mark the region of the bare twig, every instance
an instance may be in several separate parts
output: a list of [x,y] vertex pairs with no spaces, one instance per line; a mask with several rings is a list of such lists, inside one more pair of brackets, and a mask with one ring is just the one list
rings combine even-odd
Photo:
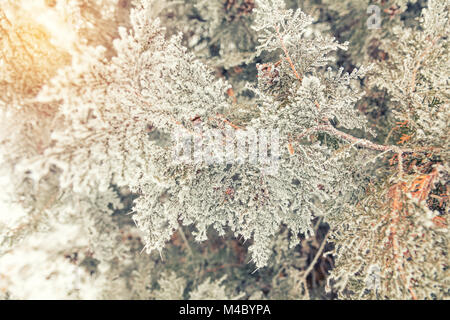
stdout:
[[179,230],[181,236],[188,250],[189,254],[189,255],[193,256],[193,252],[191,246],[190,246],[188,241],[183,230],[182,231],[182,226],[180,226],[178,230]]
[[278,27],[276,27],[276,31],[281,44],[281,46],[285,54],[286,58],[286,59],[290,65],[291,68],[294,73],[295,76],[301,84],[302,80],[302,77],[299,75],[289,54],[283,40]]
[[307,278],[308,276],[314,268],[315,265],[319,259],[323,254],[323,251],[327,242],[328,237],[329,235],[329,231],[328,231],[323,239],[321,244],[313,260],[309,265],[307,269],[304,272],[302,276],[302,282],[305,288],[305,294],[308,299],[310,298],[309,292],[307,286]]
[[359,146],[369,149],[377,151],[384,151],[392,152],[400,154],[408,153],[421,152],[427,152],[441,149],[433,147],[413,148],[403,148],[393,145],[382,145],[374,143],[366,139],[357,138],[351,135],[341,131],[337,129],[330,124],[324,124],[311,128],[307,130],[309,132],[314,131],[318,131],[327,132],[335,136]]

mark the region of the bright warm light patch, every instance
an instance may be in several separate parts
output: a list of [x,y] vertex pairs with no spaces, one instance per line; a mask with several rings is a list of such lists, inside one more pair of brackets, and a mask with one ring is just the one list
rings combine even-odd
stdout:
[[70,8],[58,1],[54,7],[49,7],[45,0],[19,0],[14,4],[14,8],[11,6],[6,6],[5,11],[8,17],[13,21],[30,21],[30,18],[47,30],[50,36],[52,44],[58,47],[70,50],[76,42],[77,37],[75,27],[76,27],[71,20],[69,10]]

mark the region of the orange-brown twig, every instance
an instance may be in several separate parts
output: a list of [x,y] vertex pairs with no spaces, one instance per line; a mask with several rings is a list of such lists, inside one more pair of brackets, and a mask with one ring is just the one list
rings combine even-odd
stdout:
[[281,46],[285,54],[286,58],[286,59],[290,65],[291,68],[294,73],[295,76],[301,84],[302,80],[302,77],[299,75],[289,54],[283,40],[278,27],[276,27],[276,31],[281,44]]

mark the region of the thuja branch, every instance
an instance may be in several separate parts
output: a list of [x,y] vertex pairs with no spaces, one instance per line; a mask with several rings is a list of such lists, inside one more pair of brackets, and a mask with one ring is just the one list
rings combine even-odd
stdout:
[[419,57],[416,63],[411,80],[410,87],[411,92],[415,92],[417,73],[426,57],[427,57],[435,45],[441,37],[439,34],[438,36],[437,36],[431,40],[427,39],[430,43]]
[[290,65],[291,68],[296,78],[297,78],[300,83],[302,82],[302,78],[298,73],[292,60],[285,45],[282,37],[279,31],[279,29],[280,28],[276,27],[276,31],[282,48],[285,54],[286,58],[286,59]]
[[[403,171],[401,160],[400,156],[406,153],[423,152],[431,151],[440,149],[432,147],[416,148],[402,148],[398,146],[390,145],[385,145],[377,144],[369,140],[355,137],[350,134],[341,131],[335,128],[335,127],[328,123],[315,126],[304,131],[304,132],[297,136],[297,141],[308,135],[314,132],[326,132],[334,136],[358,146],[377,151],[386,152],[393,152],[399,154],[399,170]],[[314,103],[319,110],[320,106],[316,100]],[[325,117],[324,121],[329,121]]]
[[[359,146],[378,151],[387,152],[396,152],[399,156],[399,170],[403,172],[401,161],[401,155],[405,153],[410,153],[415,152],[426,151],[427,149],[419,150],[421,149],[413,149],[401,148],[397,146],[389,145],[380,145],[372,142],[368,140],[364,139],[357,138],[351,135],[341,131],[329,124],[324,125],[319,125],[316,127],[309,129],[304,133],[300,137],[299,138],[308,134],[312,131],[322,131],[327,132],[335,136]],[[300,83],[302,82],[302,78],[297,71],[293,62],[285,45],[281,34],[278,27],[275,27],[276,32],[279,39],[281,47],[289,64],[291,68],[293,73]],[[318,109],[320,109],[320,106],[316,100],[315,104]],[[327,121],[329,119],[323,119]]]

